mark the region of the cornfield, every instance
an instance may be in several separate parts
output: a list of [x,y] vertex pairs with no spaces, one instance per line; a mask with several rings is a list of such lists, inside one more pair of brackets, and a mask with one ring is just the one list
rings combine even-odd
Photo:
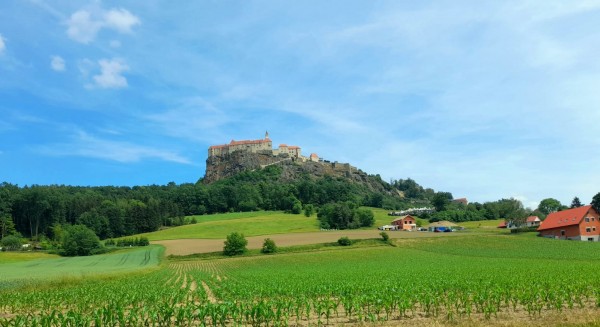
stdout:
[[[600,262],[592,256],[591,260],[547,258],[545,254],[530,254],[528,258],[503,256],[501,251],[491,255],[490,249],[515,246],[510,238],[436,240],[401,244],[397,247],[364,248],[271,256],[174,262],[166,262],[160,269],[111,279],[90,277],[77,282],[54,286],[39,282],[25,283],[0,291],[0,326],[184,326],[345,324],[403,320],[424,317],[452,321],[478,316],[484,319],[496,319],[500,313],[508,314],[519,313],[535,319],[547,312],[564,312],[578,308],[596,310],[600,307]],[[561,243],[533,239],[522,241],[524,245],[539,246],[539,241],[558,252]],[[568,244],[582,251],[599,249],[586,244]],[[443,253],[449,245],[453,254]],[[479,248],[472,248],[473,243],[479,244]]]

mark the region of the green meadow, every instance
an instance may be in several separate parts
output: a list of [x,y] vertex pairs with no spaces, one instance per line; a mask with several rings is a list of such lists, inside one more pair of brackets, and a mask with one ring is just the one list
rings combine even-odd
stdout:
[[[164,248],[157,246],[149,246],[149,247],[126,249],[112,253],[100,255],[81,257],[62,257],[24,252],[10,253],[10,257],[13,257],[12,261],[0,264],[0,275],[3,282],[26,279],[78,278],[100,274],[110,274],[137,271],[157,266],[159,264]],[[4,252],[0,258],[2,258],[6,255]],[[19,257],[24,260],[17,259]]]
[[[146,236],[150,241],[183,239],[223,239],[233,231],[239,231],[243,232],[245,236],[255,236],[277,234],[312,232],[319,231],[319,224],[315,215],[310,217],[306,217],[302,214],[295,215],[282,212],[276,212],[259,211],[255,212],[234,213],[194,216],[187,217],[186,220],[190,222],[193,217],[198,223],[169,228],[154,232],[141,234],[135,236]],[[372,229],[384,225],[390,224],[396,217],[388,216],[388,211],[383,209],[369,208],[374,212],[375,223],[373,227],[361,229]],[[419,219],[424,226],[428,223],[425,220]]]

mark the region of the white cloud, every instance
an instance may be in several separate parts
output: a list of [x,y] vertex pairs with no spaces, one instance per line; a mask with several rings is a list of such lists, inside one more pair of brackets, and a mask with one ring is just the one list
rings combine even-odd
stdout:
[[129,70],[129,67],[121,61],[117,59],[108,60],[103,59],[98,62],[100,66],[101,72],[99,75],[94,75],[93,78],[97,86],[101,88],[123,88],[128,86],[127,79],[121,75],[124,72]]
[[67,22],[68,27],[67,32],[68,36],[72,39],[78,42],[86,44],[92,41],[102,26],[102,22],[93,20],[91,16],[91,13],[85,10],[79,10],[71,15]]
[[61,72],[65,70],[65,62],[63,58],[59,56],[52,56],[51,61],[51,67],[54,71]]
[[0,53],[1,55],[4,51],[6,47],[5,40],[1,34],[0,35]]
[[71,142],[63,144],[56,144],[43,147],[39,149],[43,154],[55,156],[77,156],[115,161],[125,163],[132,163],[141,161],[145,159],[157,159],[184,164],[191,164],[190,160],[172,151],[159,149],[125,142],[116,141],[101,139],[95,137],[83,131],[79,131],[76,135],[73,136]]
[[107,11],[101,10],[97,11],[79,10],[72,14],[66,23],[67,27],[67,33],[70,38],[81,43],[87,44],[94,40],[101,29],[105,28],[110,29],[122,34],[128,34],[132,33],[132,28],[141,23],[139,18],[128,11],[124,9],[111,9]]
[[104,14],[104,25],[109,28],[111,28],[121,33],[132,33],[132,27],[140,24],[139,18],[132,14],[128,11],[124,9],[111,9]]

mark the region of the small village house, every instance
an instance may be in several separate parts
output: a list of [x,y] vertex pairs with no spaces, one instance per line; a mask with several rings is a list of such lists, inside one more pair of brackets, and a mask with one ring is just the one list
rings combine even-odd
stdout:
[[532,227],[539,226],[541,223],[541,221],[539,217],[535,216],[528,216],[526,220],[526,226],[528,227]]
[[580,207],[552,213],[547,216],[538,229],[540,236],[551,238],[562,239],[588,241],[600,241],[600,214],[590,205]]
[[416,225],[416,219],[409,215],[408,215],[397,218],[391,222],[391,224],[397,226],[397,229],[402,230],[416,230],[417,226]]
[[496,227],[499,228],[504,228],[513,229],[525,227],[535,227],[540,225],[541,221],[539,217],[535,216],[530,216],[526,218],[524,225],[518,224],[515,222],[511,220],[507,222],[508,221],[503,221]]

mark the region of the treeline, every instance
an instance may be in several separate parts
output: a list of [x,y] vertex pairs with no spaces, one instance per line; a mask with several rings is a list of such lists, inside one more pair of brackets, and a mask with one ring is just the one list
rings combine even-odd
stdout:
[[524,208],[523,204],[518,200],[513,198],[507,199],[501,199],[496,201],[483,203],[473,202],[466,205],[460,203],[456,203],[449,200],[444,205],[439,205],[439,201],[437,198],[433,201],[437,211],[431,215],[430,222],[433,222],[446,220],[456,222],[503,219],[509,217],[524,217],[532,212]]
[[[520,200],[512,198],[482,203],[473,202],[466,205],[452,201],[452,196],[450,193],[440,192],[435,194],[431,201],[436,210],[430,217],[422,217],[429,218],[430,222],[446,220],[456,222],[503,219],[510,220],[516,224],[523,224],[528,216],[537,216],[543,221],[548,214],[566,209],[580,207],[584,205],[576,195],[569,206],[562,204],[559,200],[552,198],[548,198],[541,200],[537,208],[525,208]],[[600,210],[600,193],[595,195],[590,203],[596,210]]]
[[[242,173],[230,178],[208,185],[194,183],[123,187],[110,186],[94,187],[59,186],[30,186],[20,187],[7,183],[0,184],[0,231],[3,236],[15,232],[38,241],[42,237],[55,239],[61,225],[86,225],[102,239],[114,238],[141,233],[155,231],[164,226],[181,225],[184,221],[183,216],[231,212],[263,210],[280,210],[297,213],[308,204],[318,208],[329,203],[347,203],[392,209],[401,209],[411,206],[414,199],[400,197],[397,192],[398,187],[381,181],[380,176],[368,176],[383,185],[387,193],[375,192],[363,183],[357,183],[347,179],[326,177],[314,178],[307,175],[292,182],[280,182],[282,170],[279,166],[269,166],[264,169]],[[423,198],[419,190],[414,194]]]

